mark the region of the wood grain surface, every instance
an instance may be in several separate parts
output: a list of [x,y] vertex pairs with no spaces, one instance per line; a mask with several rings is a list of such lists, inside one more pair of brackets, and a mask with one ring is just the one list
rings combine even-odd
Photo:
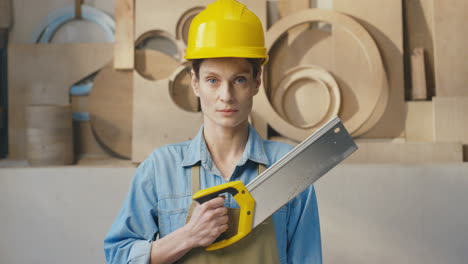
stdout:
[[[307,9],[311,7],[311,0],[278,0],[277,3],[278,10],[280,18],[283,18],[295,12]],[[308,24],[304,24],[288,30],[287,37],[290,45],[294,40],[302,31],[306,30],[311,26]],[[296,50],[291,50],[291,52],[296,52]]]
[[152,81],[144,79],[136,72],[134,72],[133,82],[134,82],[133,128],[132,149],[132,161],[138,163],[143,161],[153,150],[166,144],[184,141],[192,139],[196,134],[200,127],[203,118],[201,113],[196,113],[183,110],[174,103],[171,97],[170,84],[169,80],[162,80]]
[[25,120],[25,106],[29,104],[70,104],[69,89],[74,83],[103,67],[113,56],[113,46],[109,44],[49,44],[43,45],[21,44],[10,44],[8,50],[8,75],[9,85],[8,89],[9,99],[9,157],[15,159],[26,159]]
[[411,86],[411,100],[427,100],[427,85],[425,67],[425,59],[424,50],[421,48],[415,48],[411,54],[411,81],[412,79]]
[[[433,0],[403,0],[404,14],[404,32],[405,44],[404,48],[405,52],[405,71],[406,87],[409,88],[411,84],[411,67],[409,67],[411,60],[411,52],[416,48],[424,48],[425,68],[428,94],[429,98],[435,96],[434,58],[434,36],[433,17],[434,13],[433,8]],[[407,98],[411,98],[411,97],[409,92]]]
[[[361,129],[366,124],[370,127],[378,121],[384,111],[376,111],[376,106],[384,110],[388,96],[388,83],[379,52],[372,38],[362,26],[348,16],[331,11],[316,9],[309,9],[292,14],[285,19],[279,21],[271,27],[267,34],[267,47],[270,51],[274,46],[277,39],[281,37],[283,33],[297,25],[310,22],[319,21],[331,24],[334,29],[339,28],[348,33],[359,48],[358,51],[365,52],[363,57],[355,50],[350,51],[347,57],[349,62],[348,65],[341,64],[340,67],[356,67],[367,73],[362,73],[357,76],[359,85],[353,85],[351,89],[349,84],[343,82],[342,80],[348,80],[343,76],[336,73],[345,71],[336,71],[337,64],[332,62],[330,66],[334,68],[330,71],[338,82],[342,95],[342,104],[340,112],[340,116],[348,130],[354,135],[360,135],[366,131]],[[290,124],[278,115],[272,107],[268,94],[271,94],[272,82],[267,79],[266,85],[261,88],[259,93],[255,98],[254,111],[265,116],[265,118],[273,128],[281,134],[295,140],[300,141],[304,139],[313,132],[313,130],[301,129]],[[357,61],[354,56],[361,56],[361,59]],[[357,78],[353,75],[351,80]],[[282,54],[287,57],[287,52]],[[328,59],[333,58],[333,53]],[[356,66],[356,62],[362,63]]]
[[286,73],[283,79],[275,90],[271,102],[278,114],[297,127],[306,128],[319,127],[326,123],[331,118],[339,113],[341,99],[339,87],[332,75],[320,67],[303,65],[293,68]]
[[468,82],[468,51],[468,28],[466,25],[468,14],[468,1],[452,0],[433,0],[434,19],[433,23],[434,29],[434,46],[436,86],[436,96],[468,96],[468,90],[466,85]]
[[35,166],[62,165],[68,165],[74,163],[73,135],[73,131],[71,105],[28,105],[26,108],[26,130],[27,152],[27,159],[30,165]]
[[[130,159],[132,154],[132,142],[133,90],[133,72],[116,70],[111,61],[97,75],[89,97],[89,108],[91,125],[95,135],[100,143],[113,153],[120,157]],[[175,59],[157,51],[151,50],[137,50],[136,55],[136,70],[152,80],[165,79],[169,77],[179,64]]]
[[134,25],[135,17],[134,19],[135,10],[134,6],[135,4],[135,0],[115,0],[115,36],[114,59],[114,67],[117,69],[133,69],[134,65],[134,45],[135,41],[134,32]]
[[434,122],[433,101],[406,101],[407,110],[405,128],[405,137],[407,141],[412,142],[434,142]]
[[461,96],[457,97],[434,97],[433,99],[434,109],[435,141],[452,141],[461,142],[466,145],[468,145],[468,96]]
[[[376,112],[380,111],[384,113],[372,123],[370,119],[358,132],[365,137],[396,137],[400,135],[404,129],[405,115],[404,92],[403,49],[403,34],[402,1],[385,1],[363,0],[350,1],[346,0],[335,0],[333,3],[333,9],[351,16],[359,22],[371,35],[377,44],[380,52],[385,69],[387,73],[389,86],[388,103],[386,106],[379,102],[373,110]],[[356,82],[350,83],[349,86],[356,85],[364,79],[365,74],[359,64],[359,59],[353,63],[355,51],[354,44],[357,42],[351,39],[345,40],[349,35],[337,29],[333,28],[333,35],[336,40],[334,43],[336,48],[335,57],[335,64],[337,68],[334,73],[341,77],[341,72],[348,74],[349,80],[356,80]],[[360,105],[355,109],[360,111],[363,107],[367,108],[367,105]],[[346,86],[339,84],[341,88],[345,90]],[[349,97],[343,94],[344,100]]]

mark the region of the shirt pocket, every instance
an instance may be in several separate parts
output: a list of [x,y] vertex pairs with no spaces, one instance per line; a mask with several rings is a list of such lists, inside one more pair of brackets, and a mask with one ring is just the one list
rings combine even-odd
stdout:
[[173,232],[183,226],[185,223],[188,212],[189,206],[191,202],[191,195],[181,195],[179,196],[175,195],[172,197],[167,197],[158,201],[159,207],[158,213],[159,219],[158,223],[159,227],[159,234],[161,238]]

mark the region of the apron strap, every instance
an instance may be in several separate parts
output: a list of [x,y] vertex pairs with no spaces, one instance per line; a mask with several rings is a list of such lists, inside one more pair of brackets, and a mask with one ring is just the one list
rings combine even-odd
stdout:
[[197,164],[193,166],[192,167],[191,171],[192,185],[192,196],[198,191],[200,190],[200,166],[201,165]]
[[257,172],[258,172],[257,176],[263,173],[266,169],[266,165],[262,164],[263,163],[258,163]]
[[[193,166],[192,167],[191,171],[192,189],[192,196],[198,191],[200,190],[200,166],[201,165],[197,164]],[[194,201],[193,200],[190,204],[188,211],[188,217],[186,220],[187,223],[190,217],[193,210],[196,205],[196,202]]]

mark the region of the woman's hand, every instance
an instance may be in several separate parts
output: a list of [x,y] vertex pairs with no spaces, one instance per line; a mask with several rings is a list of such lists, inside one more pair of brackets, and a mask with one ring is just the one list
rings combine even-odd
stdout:
[[196,204],[189,221],[184,227],[191,242],[194,247],[207,246],[213,243],[217,237],[228,229],[228,222],[227,209],[224,205],[224,197],[220,196],[201,204]]

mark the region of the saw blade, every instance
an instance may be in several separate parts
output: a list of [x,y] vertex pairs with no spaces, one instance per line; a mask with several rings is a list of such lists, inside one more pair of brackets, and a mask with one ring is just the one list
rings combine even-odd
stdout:
[[354,152],[357,148],[356,144],[338,117],[335,117],[302,142],[246,186],[249,191],[255,200],[255,211],[253,215],[253,228],[262,222],[268,217],[307,188],[322,176]]

